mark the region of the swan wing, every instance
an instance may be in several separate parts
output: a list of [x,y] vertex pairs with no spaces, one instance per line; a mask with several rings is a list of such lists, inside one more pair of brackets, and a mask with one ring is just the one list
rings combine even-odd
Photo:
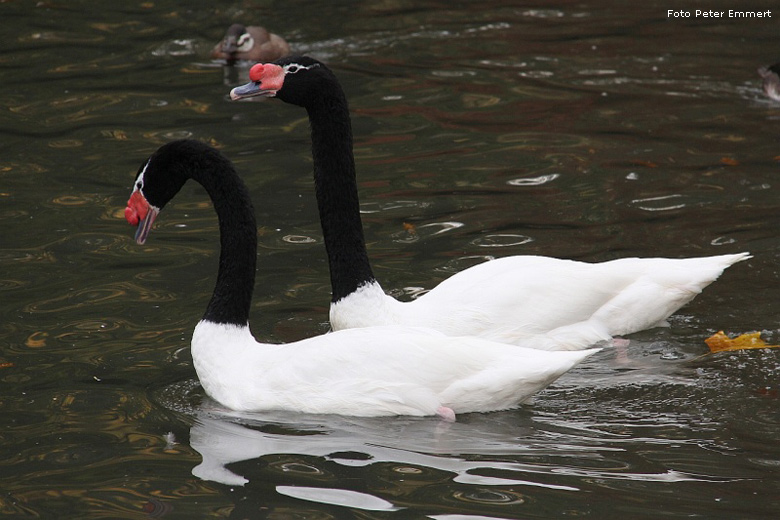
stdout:
[[626,334],[661,325],[670,315],[697,295],[729,266],[751,256],[744,254],[684,259],[649,258],[645,259],[629,258],[594,264],[545,257],[527,256],[514,256],[483,263],[454,275],[415,301],[405,304],[408,318],[451,334],[477,334],[493,340],[514,343],[535,348],[558,349],[585,348],[612,336]]

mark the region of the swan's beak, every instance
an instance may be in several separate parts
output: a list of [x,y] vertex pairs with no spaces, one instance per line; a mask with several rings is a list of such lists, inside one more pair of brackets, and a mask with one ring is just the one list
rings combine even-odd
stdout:
[[140,222],[136,231],[135,238],[137,244],[142,245],[144,244],[149,233],[151,229],[152,225],[158,214],[157,210],[151,207],[150,208],[145,218]]
[[260,82],[250,82],[246,84],[232,89],[230,93],[231,100],[238,100],[253,97],[274,97],[276,94],[276,90],[270,89],[263,89]]
[[283,86],[286,73],[286,70],[281,66],[271,63],[266,64],[258,63],[251,67],[249,73],[250,83],[231,89],[230,96],[232,100],[238,100],[253,97],[274,97]]
[[125,219],[132,225],[136,225],[137,228],[135,236],[135,240],[138,244],[143,245],[147,238],[153,223],[159,213],[159,209],[149,204],[141,192],[137,190],[132,193],[125,210]]

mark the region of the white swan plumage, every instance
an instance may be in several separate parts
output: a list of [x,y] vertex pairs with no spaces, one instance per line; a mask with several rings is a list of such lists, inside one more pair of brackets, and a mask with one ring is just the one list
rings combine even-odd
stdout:
[[403,303],[386,294],[377,282],[363,285],[349,297],[332,303],[330,317],[334,330],[385,324],[428,326],[452,335],[476,335],[487,339],[547,350],[574,350],[646,329],[668,326],[667,318],[697,295],[730,265],[749,257],[745,254],[681,259],[651,258],[627,258],[598,263],[590,263],[539,256],[511,256],[484,262],[447,278],[420,298]]
[[306,109],[310,120],[315,188],[330,269],[332,292],[330,322],[334,331],[367,326],[399,324],[431,327],[449,335],[475,335],[488,339],[548,350],[586,348],[598,342],[664,324],[669,316],[692,299],[732,264],[751,257],[746,253],[683,259],[649,258],[629,258],[600,263],[589,263],[536,256],[512,256],[486,262],[455,274],[414,301],[400,302],[386,294],[374,276],[368,259],[360,216],[348,102],[336,77],[323,63],[306,56],[289,56],[272,63],[254,65],[250,70],[250,83],[233,89],[230,96],[234,100],[257,96],[274,97]]
[[229,161],[214,148],[195,140],[178,140],[162,146],[141,166],[125,211],[126,220],[137,227],[136,241],[143,245],[158,214],[190,177],[203,185],[211,198],[219,219],[221,249],[216,286],[205,313],[193,332],[191,345],[193,361],[200,382],[207,394],[223,405],[237,411],[284,410],[311,413],[327,413],[362,416],[411,415],[437,415],[452,421],[457,413],[493,411],[514,408],[599,349],[570,352],[547,352],[467,336],[451,337],[429,328],[388,326],[347,329],[287,344],[258,343],[250,331],[248,318],[254,284],[257,252],[256,220],[248,192]]

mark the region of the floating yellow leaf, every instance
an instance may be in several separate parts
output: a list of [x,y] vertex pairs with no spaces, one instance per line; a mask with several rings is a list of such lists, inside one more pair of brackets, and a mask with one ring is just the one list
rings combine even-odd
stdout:
[[128,137],[125,131],[121,130],[102,130],[101,133],[104,137],[112,138],[116,140],[127,140]]
[[720,352],[759,348],[778,348],[780,345],[769,345],[760,338],[760,332],[743,334],[733,339],[729,338],[722,330],[705,340],[712,353]]
[[48,337],[48,333],[39,331],[30,335],[25,342],[25,345],[30,348],[38,348],[46,346],[46,338]]

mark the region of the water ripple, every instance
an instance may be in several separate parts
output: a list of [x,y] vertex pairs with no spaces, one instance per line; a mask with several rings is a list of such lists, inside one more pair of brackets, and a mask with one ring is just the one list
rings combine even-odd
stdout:
[[490,505],[515,505],[522,504],[526,502],[525,496],[519,493],[502,491],[493,489],[481,488],[468,491],[457,491],[451,494],[455,500],[470,503],[476,503]]
[[[651,212],[668,211],[681,209],[687,206],[682,194],[672,194],[670,195],[631,200],[631,204],[640,209]],[[672,201],[677,201],[673,203]]]
[[450,221],[448,222],[438,222],[419,225],[409,224],[405,224],[405,230],[391,235],[394,241],[401,243],[411,243],[416,242],[421,239],[438,235],[458,229],[466,225],[461,222]]
[[555,180],[561,176],[557,172],[552,174],[543,175],[535,177],[513,179],[506,182],[508,185],[517,186],[537,186],[541,185],[546,184]]
[[533,241],[534,239],[525,235],[515,234],[492,234],[473,240],[471,243],[480,247],[508,247],[526,244]]
[[29,284],[28,281],[8,279],[0,279],[0,291],[11,290],[19,288]]
[[588,145],[588,140],[582,136],[563,134],[559,133],[555,134],[548,134],[529,132],[515,132],[511,133],[506,133],[498,136],[497,141],[503,144],[511,144],[513,148],[518,149],[536,151],[541,147],[545,149],[550,148],[580,148],[585,149]]
[[736,242],[736,239],[730,237],[720,236],[713,239],[711,240],[710,244],[714,246],[719,246],[732,244]]
[[166,302],[175,301],[175,295],[161,291],[154,291],[130,282],[118,282],[99,286],[79,289],[54,297],[27,304],[23,308],[26,312],[37,313],[58,313],[98,304],[103,304],[108,301],[118,299],[122,301],[149,302]]
[[196,41],[192,39],[177,39],[167,42],[166,42],[150,52],[154,56],[188,56],[195,55],[202,50],[198,45]]
[[361,203],[360,208],[360,212],[363,214],[369,214],[395,210],[396,209],[404,209],[411,208],[424,209],[432,207],[432,203],[430,202],[411,200],[392,200],[394,201],[376,202],[371,202]]
[[317,243],[317,239],[308,236],[300,235],[286,235],[282,237],[282,241],[293,244],[310,244]]

